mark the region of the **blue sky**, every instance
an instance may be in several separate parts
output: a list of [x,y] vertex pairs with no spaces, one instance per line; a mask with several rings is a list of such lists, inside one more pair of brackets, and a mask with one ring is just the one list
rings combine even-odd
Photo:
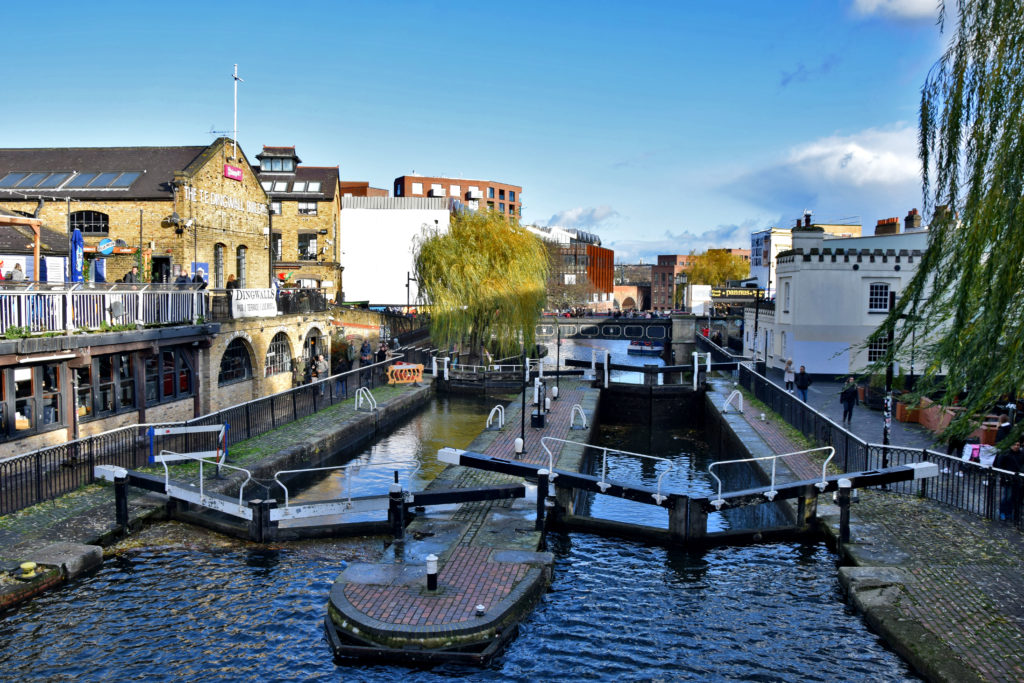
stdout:
[[390,189],[395,176],[412,173],[497,180],[522,185],[525,222],[580,227],[599,234],[621,263],[718,246],[748,248],[750,231],[773,225],[788,226],[808,208],[822,221],[858,217],[866,226],[921,205],[920,164],[916,157],[916,119],[921,85],[947,39],[936,26],[936,0],[834,0],[771,2],[457,2],[184,2],[167,3],[74,2],[16,3],[4,8],[8,52],[1,71],[6,101],[0,111],[0,147],[205,144],[232,127],[231,68],[239,63],[239,142],[251,159],[263,145],[295,145],[304,164],[340,166],[342,177]]

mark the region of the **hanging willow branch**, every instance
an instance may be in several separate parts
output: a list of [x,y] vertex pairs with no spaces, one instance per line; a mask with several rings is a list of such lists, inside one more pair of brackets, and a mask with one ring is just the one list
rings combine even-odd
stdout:
[[[921,391],[942,389],[941,402],[949,406],[966,388],[967,396],[960,404],[966,409],[950,426],[948,435],[964,435],[976,427],[977,416],[988,412],[1002,393],[1024,391],[1024,204],[1024,119],[1021,111],[1024,95],[1024,0],[957,0],[959,23],[946,52],[928,74],[921,96],[919,152],[922,161],[925,214],[931,214],[928,248],[917,271],[881,328],[868,341],[883,339],[893,330],[896,342],[883,364],[905,354],[912,339],[925,340],[924,356],[928,358]],[[936,381],[944,373],[948,378],[943,384]]]
[[460,211],[452,215],[448,233],[438,234],[431,228],[425,229],[416,247],[416,275],[422,297],[431,307],[431,334],[433,343],[440,347],[468,341],[472,355],[479,353],[481,342],[494,354],[504,356],[519,353],[521,340],[528,350],[533,348],[535,324],[543,306],[548,268],[548,255],[541,241],[524,229],[493,212]]

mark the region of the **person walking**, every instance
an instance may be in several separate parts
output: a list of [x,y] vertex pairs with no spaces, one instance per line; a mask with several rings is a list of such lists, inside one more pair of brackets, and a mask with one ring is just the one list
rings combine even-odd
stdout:
[[329,363],[325,359],[323,354],[319,354],[315,362],[313,371],[315,380],[320,382],[320,391],[321,397],[325,392],[326,383],[322,381],[327,379],[330,373]]
[[805,366],[801,365],[799,371],[795,376],[794,381],[798,394],[803,402],[807,403],[807,391],[812,382],[806,371]]
[[847,379],[840,393],[840,402],[843,407],[843,416],[842,421],[848,425],[852,424],[853,407],[858,403],[857,387],[854,379],[851,375]]
[[785,364],[784,373],[785,388],[790,394],[794,393],[794,384],[795,374],[792,359],[788,359]]
[[131,270],[125,275],[122,281],[125,283],[140,283],[139,266],[132,266]]

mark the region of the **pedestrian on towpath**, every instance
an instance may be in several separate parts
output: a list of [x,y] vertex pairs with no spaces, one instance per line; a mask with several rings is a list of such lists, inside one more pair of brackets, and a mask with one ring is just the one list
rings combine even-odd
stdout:
[[1007,521],[1017,521],[1016,517],[1020,514],[1024,484],[1021,473],[1024,472],[1024,452],[1021,441],[1019,440],[1011,445],[1009,449],[998,454],[993,463],[994,468],[1012,473],[1001,475],[1002,494],[999,505],[1000,520]]
[[785,388],[790,394],[794,393],[794,387],[795,373],[792,359],[788,359],[785,364],[784,373]]
[[851,375],[847,379],[840,393],[840,402],[843,407],[843,423],[851,426],[852,422],[853,409],[858,401],[857,387],[854,379]]
[[805,366],[801,365],[799,372],[795,375],[794,382],[799,396],[802,401],[806,403],[807,401],[807,391],[812,382],[806,371]]

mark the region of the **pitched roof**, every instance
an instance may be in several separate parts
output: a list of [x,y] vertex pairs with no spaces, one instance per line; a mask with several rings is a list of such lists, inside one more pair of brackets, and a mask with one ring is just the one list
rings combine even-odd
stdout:
[[0,199],[18,199],[39,197],[67,197],[87,199],[167,199],[173,196],[171,184],[175,171],[182,171],[193,165],[205,151],[211,149],[214,145],[200,146],[158,147],[126,147],[12,148],[0,149],[0,179],[12,172],[141,172],[140,176],[126,188],[71,188],[67,186],[74,178],[56,188],[0,188]]

